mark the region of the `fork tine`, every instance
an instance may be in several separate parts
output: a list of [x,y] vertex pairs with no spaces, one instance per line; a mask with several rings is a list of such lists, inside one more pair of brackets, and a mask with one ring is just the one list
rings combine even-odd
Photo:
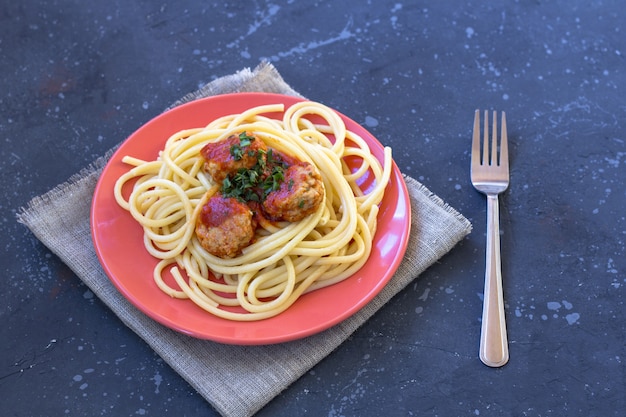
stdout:
[[489,136],[489,114],[487,110],[484,111],[483,130],[483,150],[482,165],[491,165],[491,158]]
[[508,171],[509,167],[508,146],[507,127],[506,122],[506,115],[504,111],[502,113],[501,127],[500,160],[500,166]]
[[[493,120],[492,121],[491,147],[490,161],[489,164],[491,166],[498,166],[499,164],[498,152],[498,148],[497,113],[496,111],[493,111],[492,116]],[[485,116],[487,124],[487,113]]]
[[474,166],[481,165],[482,163],[481,145],[480,140],[480,110],[475,110],[472,144],[471,155],[471,165]]

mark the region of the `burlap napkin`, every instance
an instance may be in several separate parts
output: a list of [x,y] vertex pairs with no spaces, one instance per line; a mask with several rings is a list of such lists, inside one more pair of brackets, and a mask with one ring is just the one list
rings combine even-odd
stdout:
[[[26,225],[38,239],[63,260],[90,289],[187,381],[223,416],[251,416],[278,394],[330,353],[389,300],[428,267],[446,253],[471,231],[471,223],[414,179],[405,177],[410,195],[412,214],[412,231],[406,255],[397,272],[381,293],[364,308],[352,317],[320,334],[293,342],[266,346],[232,346],[197,339],[169,330],[146,316],[129,303],[113,286],[101,268],[92,244],[89,221],[91,198],[101,171],[110,153],[44,195],[36,197],[18,212],[18,221]],[[276,69],[270,63],[263,63],[253,70],[245,69],[232,75],[217,79],[198,91],[178,100],[175,105],[201,97],[231,92],[256,91],[300,95],[286,84]]]

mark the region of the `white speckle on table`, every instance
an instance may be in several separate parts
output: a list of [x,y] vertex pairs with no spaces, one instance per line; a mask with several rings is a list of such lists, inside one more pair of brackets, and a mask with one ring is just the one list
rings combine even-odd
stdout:
[[550,47],[546,44],[542,45],[544,46],[545,51],[547,55],[552,55],[552,51]]
[[[547,302],[547,308],[552,311],[554,311],[553,318],[558,318],[559,316],[558,312],[561,308],[565,308],[567,310],[572,310],[574,306],[572,302],[565,300],[560,301],[562,302],[554,301]],[[565,319],[568,323],[570,325],[577,323],[580,318],[580,314],[577,312],[572,312],[565,315]],[[541,316],[542,320],[547,320],[548,316],[544,314]]]
[[[345,415],[344,411],[350,409],[351,406],[367,395],[366,385],[365,385],[359,381],[364,374],[366,379],[368,370],[364,368],[358,370],[355,377],[350,381],[344,387],[340,388],[328,414],[329,417],[337,417]],[[335,404],[336,401],[339,404]]]
[[519,318],[524,317],[529,318],[527,319],[533,320],[535,307],[534,305],[529,305],[529,306],[524,303],[521,303],[521,304],[515,307],[514,312],[515,316]]
[[615,267],[614,260],[611,258],[609,258],[607,262],[607,271],[608,273],[617,274],[618,272],[618,271]]
[[566,314],[566,319],[568,323],[569,324],[571,325],[576,323],[579,319],[581,314],[577,313]]
[[422,295],[417,298],[422,301],[426,301],[430,292],[430,288],[426,288],[422,294]]
[[392,28],[396,29],[397,27],[397,23],[398,17],[396,16],[391,16],[391,18],[390,19]]
[[370,116],[366,116],[365,119],[365,123],[367,127],[374,127],[378,126],[379,123],[377,119],[373,117]]
[[547,303],[547,307],[549,310],[553,310],[555,311],[560,309],[561,308],[561,304],[558,302],[556,302],[552,301],[554,302],[549,302]]
[[305,44],[301,42],[299,45],[295,46],[288,50],[281,52],[279,52],[271,57],[271,61],[280,61],[281,58],[285,58],[297,55],[303,55],[318,48],[349,39],[355,36],[350,30],[353,21],[349,20],[345,27],[338,35],[316,41],[311,41]]
[[280,6],[273,4],[269,4],[267,9],[261,9],[256,11],[257,19],[249,25],[247,33],[239,37],[232,42],[226,45],[227,48],[234,48],[238,47],[240,42],[244,40],[248,37],[255,34],[261,27],[265,26],[269,26],[273,23],[274,19],[281,9]]
[[162,376],[157,372],[154,376],[153,378],[155,385],[155,393],[159,394],[159,388],[163,380]]

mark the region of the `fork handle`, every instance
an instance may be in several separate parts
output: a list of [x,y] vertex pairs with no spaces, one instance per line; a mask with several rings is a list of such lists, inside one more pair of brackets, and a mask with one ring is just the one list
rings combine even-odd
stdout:
[[500,367],[507,363],[509,357],[506,326],[505,321],[501,268],[499,225],[499,206],[498,195],[487,195],[487,230],[486,265],[481,333],[479,356],[484,364],[491,367]]

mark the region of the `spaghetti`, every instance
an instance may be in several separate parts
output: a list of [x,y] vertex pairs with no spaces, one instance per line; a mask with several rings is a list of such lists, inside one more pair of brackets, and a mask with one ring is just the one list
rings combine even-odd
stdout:
[[[351,276],[363,266],[371,253],[373,238],[376,232],[378,207],[390,178],[392,166],[391,149],[386,146],[382,163],[371,152],[366,142],[355,133],[348,130],[339,115],[327,107],[315,102],[300,102],[286,108],[281,104],[257,106],[241,113],[218,118],[205,127],[179,131],[169,138],[155,161],[144,161],[128,155],[122,161],[133,167],[116,181],[114,191],[116,201],[142,226],[146,251],[159,260],[153,272],[154,282],[165,293],[172,297],[190,300],[209,313],[228,320],[249,321],[265,319],[279,314],[291,306],[302,294],[334,284]],[[197,220],[206,201],[219,190],[219,184],[203,169],[205,161],[200,152],[207,143],[218,142],[244,131],[249,132],[277,151],[313,165],[323,179],[324,199],[315,212],[296,222],[261,222],[256,230],[254,240],[236,256],[229,258],[215,256],[205,250],[194,232]],[[269,118],[272,113],[282,113],[282,119]]]

